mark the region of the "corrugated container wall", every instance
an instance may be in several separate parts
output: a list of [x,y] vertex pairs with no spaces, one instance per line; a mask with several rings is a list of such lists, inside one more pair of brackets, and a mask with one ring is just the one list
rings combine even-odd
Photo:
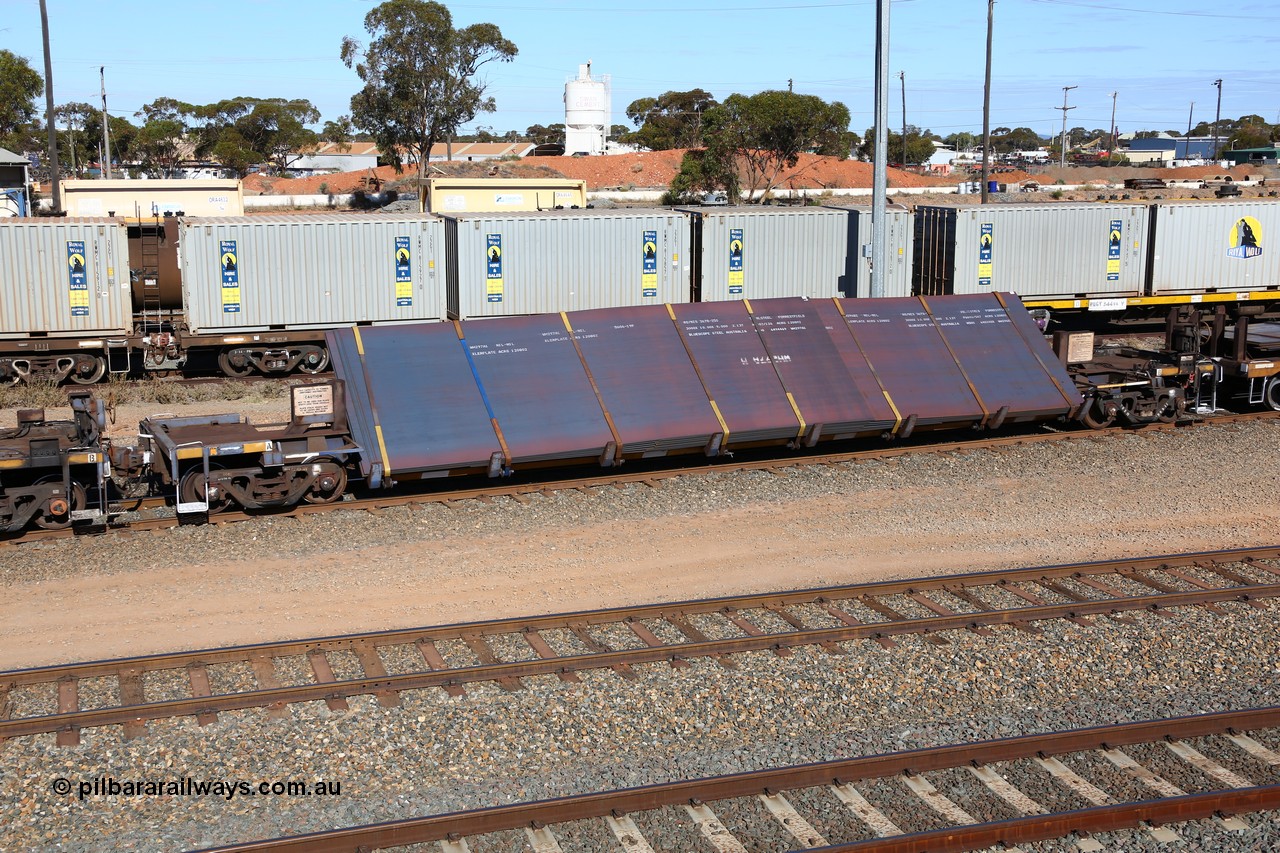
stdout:
[[[915,233],[914,217],[911,211],[889,208],[886,212],[887,231],[886,238],[888,268],[883,293],[885,297],[912,296],[912,268]],[[868,298],[871,291],[871,259],[869,255],[864,256],[862,247],[871,245],[873,239],[872,220],[872,208],[865,206],[832,206],[849,213],[847,262],[857,290],[847,295]]]
[[850,254],[850,219],[847,211],[825,208],[730,207],[715,209],[690,209],[701,238],[694,280],[701,283],[700,298],[703,302],[795,296],[817,298],[852,296],[857,269]]
[[36,331],[64,337],[88,334],[126,334],[132,327],[131,285],[127,251],[127,233],[123,221],[109,219],[0,219],[0,257],[4,272],[0,277],[0,338],[24,338]]
[[441,319],[444,307],[441,221],[431,216],[368,214],[186,219],[181,222],[179,251],[184,298],[190,327],[199,334],[226,330],[307,329],[362,323],[390,323]]
[[691,232],[688,214],[672,209],[638,209],[558,211],[444,216],[448,248],[448,312],[455,320],[690,301]]
[[1280,288],[1280,256],[1275,238],[1280,237],[1280,201],[1247,201],[1188,203],[1163,203],[1154,205],[1156,235],[1152,263],[1153,294],[1224,290],[1248,291]]
[[1027,297],[1072,299],[1084,296],[1143,296],[1147,261],[1149,213],[1146,205],[1021,204],[965,207],[920,206],[916,210],[914,290],[917,295],[966,294],[1005,291]]

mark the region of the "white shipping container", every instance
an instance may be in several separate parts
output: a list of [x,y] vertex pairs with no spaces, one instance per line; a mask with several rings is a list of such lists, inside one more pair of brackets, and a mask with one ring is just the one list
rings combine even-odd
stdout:
[[700,250],[695,279],[701,282],[700,302],[783,297],[825,298],[855,295],[858,266],[850,240],[851,217],[847,210],[823,207],[800,207],[746,206],[690,209],[700,233]]
[[457,214],[444,216],[448,256],[448,313],[455,319],[520,315],[690,301],[690,226],[688,214],[673,209],[626,209]]
[[[890,206],[886,211],[886,253],[887,271],[884,283],[883,297],[908,297],[912,295],[912,268],[915,232],[914,217],[911,211]],[[869,249],[873,240],[872,208],[868,206],[833,207],[849,212],[849,231],[847,257],[848,277],[855,282],[855,291],[847,295],[868,298],[871,292],[871,260]]]
[[387,323],[439,320],[444,312],[442,223],[434,216],[387,214],[314,215],[184,219],[180,224],[179,253],[184,299],[189,325],[198,334],[276,329],[303,330],[364,323]]
[[0,255],[4,268],[0,280],[0,339],[29,338],[33,333],[57,337],[76,337],[86,335],[124,335],[132,329],[131,291],[126,227],[123,221],[112,219],[38,219],[0,219]]
[[1149,214],[1147,206],[1134,204],[999,204],[964,207],[921,206],[916,209],[914,289],[917,295],[973,294],[997,291],[1012,292],[1022,297],[1073,299],[1088,296],[1144,296],[1147,263]]
[[1169,202],[1154,205],[1156,235],[1152,263],[1152,295],[1198,292],[1234,291],[1243,292],[1280,289],[1280,255],[1275,240],[1280,234],[1280,201],[1249,200],[1241,201]]

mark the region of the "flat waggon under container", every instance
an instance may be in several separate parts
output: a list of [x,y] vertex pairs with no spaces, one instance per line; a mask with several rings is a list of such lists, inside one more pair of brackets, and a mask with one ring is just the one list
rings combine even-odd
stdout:
[[360,457],[361,472],[374,486],[386,481],[487,471],[496,477],[519,465],[561,462],[616,464],[624,459],[692,451],[710,455],[761,444],[811,445],[825,439],[886,434],[904,436],[919,428],[999,425],[1073,415],[1082,397],[1021,304],[998,293],[923,299],[904,298],[867,301],[783,299],[634,307],[488,320],[483,323],[341,329],[327,333],[336,373],[346,384],[347,417],[355,446],[378,450]]

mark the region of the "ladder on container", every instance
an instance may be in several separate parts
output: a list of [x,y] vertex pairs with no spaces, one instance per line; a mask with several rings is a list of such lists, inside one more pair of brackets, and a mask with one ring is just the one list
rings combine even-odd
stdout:
[[136,271],[141,283],[141,307],[144,333],[148,331],[160,331],[162,305],[159,279],[160,247],[164,236],[163,227],[164,222],[158,211],[153,208],[149,217],[144,218],[139,210],[136,215],[140,231],[140,268]]

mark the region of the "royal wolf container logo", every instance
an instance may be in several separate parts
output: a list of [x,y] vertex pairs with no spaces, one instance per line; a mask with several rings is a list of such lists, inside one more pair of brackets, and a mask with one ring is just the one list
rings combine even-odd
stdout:
[[410,239],[406,237],[395,237],[395,247],[396,303],[397,307],[412,306],[412,284]]
[[1229,236],[1229,247],[1227,251],[1228,256],[1243,259],[1258,257],[1263,254],[1263,236],[1261,224],[1257,219],[1251,216],[1241,218],[1234,223]]
[[982,223],[980,232],[978,275],[978,286],[988,287],[992,285],[993,255],[993,223]]
[[731,229],[729,244],[728,291],[731,296],[739,296],[743,294],[744,276],[744,240],[743,229]]
[[492,303],[502,303],[504,294],[502,240],[500,234],[488,234],[487,239],[486,255],[487,262],[486,301]]
[[220,241],[221,295],[221,302],[224,313],[239,313],[241,309],[241,295],[238,274],[238,266],[239,262],[235,240],[230,241]]
[[658,292],[657,261],[657,231],[643,231],[642,287],[642,297],[656,297]]
[[89,289],[87,278],[84,241],[67,241],[67,248],[69,287],[69,302],[71,316],[89,316]]
[[1107,281],[1119,281],[1120,276],[1121,256],[1122,220],[1112,220],[1110,224],[1108,246]]

